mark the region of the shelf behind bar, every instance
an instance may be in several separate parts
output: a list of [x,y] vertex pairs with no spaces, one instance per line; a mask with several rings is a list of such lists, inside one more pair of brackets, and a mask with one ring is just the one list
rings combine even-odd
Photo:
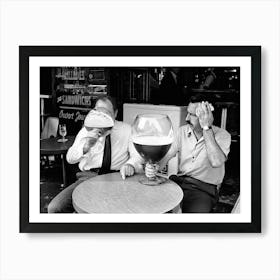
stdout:
[[40,94],[40,98],[48,99],[52,98],[52,95],[44,94]]
[[239,93],[239,91],[234,89],[227,89],[221,90],[203,89],[192,88],[191,90],[192,92],[201,93],[215,93],[219,94],[228,93]]

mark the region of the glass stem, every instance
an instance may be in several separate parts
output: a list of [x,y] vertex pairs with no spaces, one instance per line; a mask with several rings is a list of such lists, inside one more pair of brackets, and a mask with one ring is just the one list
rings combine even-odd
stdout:
[[[158,178],[157,177],[155,174],[153,177],[149,177],[145,176],[147,177],[149,181],[154,181]],[[153,162],[151,161],[149,161],[145,164],[148,164],[153,165]],[[145,173],[145,175],[146,175],[146,174]]]

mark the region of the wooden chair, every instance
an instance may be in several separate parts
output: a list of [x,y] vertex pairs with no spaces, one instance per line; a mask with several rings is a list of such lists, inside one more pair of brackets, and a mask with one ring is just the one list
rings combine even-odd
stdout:
[[57,117],[48,117],[46,121],[43,129],[41,135],[41,139],[44,139],[52,137],[56,137],[57,135],[59,120]]
[[238,196],[238,197],[231,212],[232,213],[240,213],[240,196]]
[[[59,120],[57,117],[48,117],[43,128],[41,135],[41,139],[45,139],[53,137],[56,137],[57,135]],[[50,160],[55,161],[55,160],[54,156],[41,156],[41,165],[44,161],[44,166],[50,166]]]

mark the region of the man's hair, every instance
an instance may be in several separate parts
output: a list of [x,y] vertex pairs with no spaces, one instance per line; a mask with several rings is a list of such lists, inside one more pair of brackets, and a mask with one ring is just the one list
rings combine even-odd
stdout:
[[211,99],[210,97],[200,93],[197,94],[193,95],[192,95],[189,100],[189,103],[199,103],[203,101],[207,101],[211,103]]
[[111,102],[111,103],[113,107],[114,112],[116,112],[118,108],[117,105],[116,99],[114,97],[110,96],[100,96],[102,97],[98,97],[95,102],[95,105],[100,99],[100,101],[107,102],[107,101]]

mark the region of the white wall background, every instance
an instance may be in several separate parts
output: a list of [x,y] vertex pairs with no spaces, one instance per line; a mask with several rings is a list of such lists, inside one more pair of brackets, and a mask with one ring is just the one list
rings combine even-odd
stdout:
[[[279,258],[280,251],[279,186],[279,108],[279,34],[280,4],[278,0],[240,1],[128,1],[14,1],[0,0],[1,77],[0,106],[1,149],[0,154],[1,171],[0,178],[0,279],[172,279],[280,279]],[[19,234],[19,207],[18,92],[18,45],[100,45],[262,45],[262,172],[263,234]]]

